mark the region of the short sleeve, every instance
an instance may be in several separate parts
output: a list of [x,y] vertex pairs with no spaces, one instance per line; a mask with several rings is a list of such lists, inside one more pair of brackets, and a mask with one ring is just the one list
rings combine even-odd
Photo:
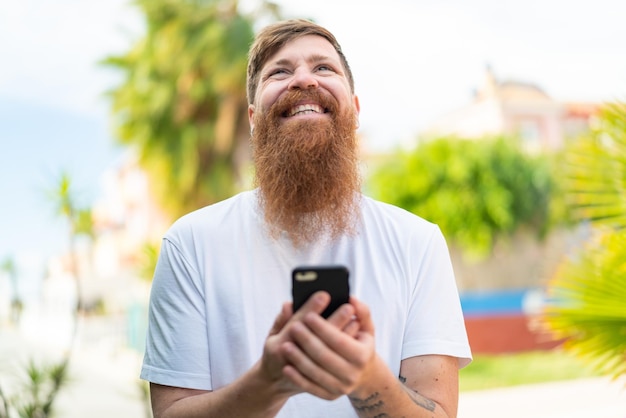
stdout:
[[463,367],[470,363],[471,355],[458,291],[448,248],[442,233],[438,227],[434,227],[427,246],[420,256],[416,258],[412,274],[416,277],[409,309],[402,354],[403,359],[417,355],[434,354],[448,355],[459,358],[459,367]]
[[166,237],[163,241],[153,280],[149,308],[149,316],[145,354],[140,377],[145,380],[162,385],[208,390],[212,389],[211,384],[210,365],[207,338],[207,324],[203,282],[198,271],[174,242]]

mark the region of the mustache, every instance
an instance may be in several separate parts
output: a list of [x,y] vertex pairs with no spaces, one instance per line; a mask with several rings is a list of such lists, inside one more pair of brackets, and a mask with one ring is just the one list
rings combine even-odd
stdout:
[[327,113],[336,114],[339,106],[337,101],[330,95],[316,89],[309,89],[305,90],[289,90],[273,104],[270,110],[270,114],[274,117],[286,117],[291,109],[298,104],[305,101],[310,101],[319,104]]

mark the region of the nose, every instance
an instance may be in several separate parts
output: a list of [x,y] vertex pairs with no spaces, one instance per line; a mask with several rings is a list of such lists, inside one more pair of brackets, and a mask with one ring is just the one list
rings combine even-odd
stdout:
[[307,89],[318,88],[318,81],[314,74],[308,69],[301,68],[294,72],[293,77],[289,85],[290,90],[298,89],[302,90]]

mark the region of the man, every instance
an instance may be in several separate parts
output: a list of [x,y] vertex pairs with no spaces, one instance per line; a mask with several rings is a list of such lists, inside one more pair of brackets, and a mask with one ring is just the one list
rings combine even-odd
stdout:
[[[359,109],[351,71],[335,37],[321,26],[300,19],[274,24],[261,31],[251,48],[248,69],[249,116],[258,188],[189,214],[176,222],[164,238],[152,288],[147,346],[141,377],[151,382],[151,399],[155,417],[456,417],[458,401],[458,369],[471,360],[457,291],[446,245],[439,228],[410,213],[360,195],[356,133]],[[330,301],[327,292],[317,292],[295,313],[290,302],[290,273],[296,266],[341,264],[350,268],[351,299],[325,320],[320,314]]]

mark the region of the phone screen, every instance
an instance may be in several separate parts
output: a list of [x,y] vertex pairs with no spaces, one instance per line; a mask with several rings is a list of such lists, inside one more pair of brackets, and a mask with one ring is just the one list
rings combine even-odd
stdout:
[[344,266],[337,265],[335,266],[303,266],[295,268],[292,273],[292,286],[293,308],[294,312],[300,308],[313,293],[320,290],[327,291],[331,297],[331,301],[329,305],[322,314],[323,318],[328,318],[337,308],[343,304],[348,303],[349,299],[349,270]]

